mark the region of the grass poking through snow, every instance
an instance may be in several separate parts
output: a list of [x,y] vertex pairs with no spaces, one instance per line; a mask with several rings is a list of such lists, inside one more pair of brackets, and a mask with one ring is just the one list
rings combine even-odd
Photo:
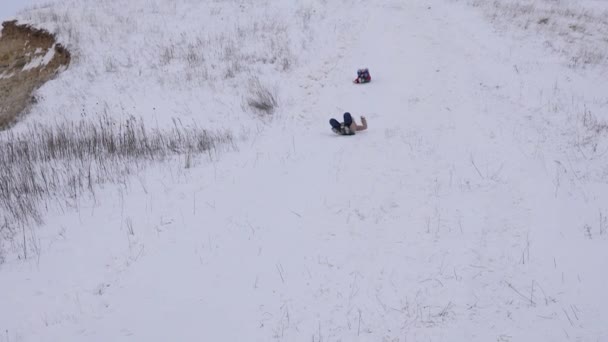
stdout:
[[35,125],[20,133],[4,133],[0,138],[0,239],[11,239],[18,231],[20,227],[43,223],[43,208],[59,203],[67,203],[68,207],[85,194],[94,196],[96,187],[104,183],[125,183],[127,176],[136,172],[152,161],[163,160],[179,155],[186,155],[189,163],[192,155],[204,153],[212,155],[220,144],[232,144],[232,136],[230,132],[212,133],[195,125],[187,127],[175,119],[173,127],[162,129],[147,129],[142,121],[133,118],[124,122],[118,122],[107,117],[103,117],[96,121],[67,122],[51,126]]

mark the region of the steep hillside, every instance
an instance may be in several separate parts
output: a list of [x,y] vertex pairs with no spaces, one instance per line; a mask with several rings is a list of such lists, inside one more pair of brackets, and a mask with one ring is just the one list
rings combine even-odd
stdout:
[[[608,266],[608,204],[606,64],[599,58],[573,60],[575,54],[552,47],[576,48],[578,31],[561,22],[571,20],[577,28],[596,2],[546,1],[535,7],[523,0],[505,2],[433,0],[423,2],[343,0],[285,1],[106,0],[100,1],[67,0],[32,8],[18,20],[49,30],[73,53],[70,68],[40,88],[29,115],[0,139],[0,259],[0,341],[511,341],[602,341],[608,339],[608,296],[604,271]],[[327,121],[348,111],[358,120],[366,115],[370,129],[347,137],[333,134]],[[369,67],[373,82],[361,85],[352,84],[357,68]],[[580,38],[582,52],[594,44],[602,57],[601,37]],[[592,27],[605,28],[596,15]]]

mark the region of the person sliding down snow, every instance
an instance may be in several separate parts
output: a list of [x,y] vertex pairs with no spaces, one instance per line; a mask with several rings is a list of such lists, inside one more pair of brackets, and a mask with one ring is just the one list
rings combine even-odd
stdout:
[[364,116],[359,117],[361,118],[362,125],[358,125],[354,120],[349,112],[345,112],[343,116],[345,121],[341,123],[333,118],[329,120],[333,132],[340,135],[354,135],[358,131],[362,131],[367,129],[367,122]]
[[362,68],[364,69],[359,69],[357,72],[357,77],[353,82],[357,84],[363,83],[367,83],[371,81],[371,77],[367,68]]

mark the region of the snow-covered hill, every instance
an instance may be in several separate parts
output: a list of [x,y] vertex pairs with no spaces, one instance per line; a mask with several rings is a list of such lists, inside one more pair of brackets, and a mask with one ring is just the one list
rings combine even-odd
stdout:
[[[156,129],[178,124],[232,132],[234,148],[194,158],[179,156],[148,164],[122,182],[101,184],[76,198],[53,197],[40,227],[20,226],[17,235],[1,245],[5,262],[0,267],[0,341],[542,341],[608,341],[608,278],[603,272],[608,266],[607,108],[605,43],[593,37],[606,27],[599,19],[581,42],[595,42],[597,56],[584,63],[554,46],[576,47],[578,42],[538,22],[549,14],[581,26],[585,18],[522,6],[523,0],[497,9],[488,1],[260,1],[135,0],[130,2],[67,0],[21,12],[19,19],[51,30],[74,53],[72,66],[37,92],[37,104],[11,134],[19,134],[35,124],[50,126],[66,121],[135,118]],[[371,128],[352,137],[334,136],[326,121],[345,112],[367,116]],[[537,30],[492,14],[518,10],[518,3]],[[600,11],[597,0],[579,3],[551,1],[552,6]],[[351,84],[359,67],[369,67],[373,81],[365,85]],[[277,100],[269,112],[252,105],[265,94]]]

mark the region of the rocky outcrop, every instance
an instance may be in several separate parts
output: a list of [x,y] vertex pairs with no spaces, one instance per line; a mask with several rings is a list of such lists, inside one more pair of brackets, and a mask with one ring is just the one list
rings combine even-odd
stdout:
[[0,130],[10,127],[27,108],[32,103],[34,91],[51,79],[61,70],[69,65],[71,58],[69,51],[56,42],[55,36],[47,31],[26,25],[19,25],[16,20],[2,23],[2,33],[0,37]]

